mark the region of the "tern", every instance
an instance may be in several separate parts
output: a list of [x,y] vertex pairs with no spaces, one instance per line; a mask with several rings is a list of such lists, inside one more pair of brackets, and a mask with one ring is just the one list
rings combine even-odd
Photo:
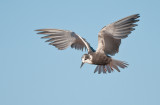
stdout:
[[110,73],[115,70],[116,70],[119,72],[120,72],[119,67],[122,68],[124,68],[128,66],[128,62],[127,64],[126,62],[114,59],[110,56],[112,56],[119,52],[119,47],[121,43],[121,39],[125,39],[135,28],[134,27],[138,25],[134,23],[139,22],[138,18],[140,17],[139,14],[136,14],[129,16],[103,27],[98,34],[98,46],[96,50],[94,50],[88,42],[83,38],[74,32],[73,31],[57,29],[39,29],[34,31],[40,31],[36,34],[42,34],[46,35],[40,38],[44,38],[48,39],[45,41],[50,43],[48,44],[54,46],[60,50],[63,50],[70,46],[75,49],[80,50],[87,49],[88,53],[83,55],[81,61],[82,59],[82,62],[81,67],[82,67],[84,63],[92,64],[97,65],[97,66],[94,71],[94,73],[98,72],[98,74],[102,73]]

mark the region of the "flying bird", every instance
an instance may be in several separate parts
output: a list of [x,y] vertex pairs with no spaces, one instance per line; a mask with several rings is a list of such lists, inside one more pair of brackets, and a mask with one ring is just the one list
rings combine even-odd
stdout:
[[42,34],[46,35],[40,38],[47,39],[46,42],[49,42],[49,44],[54,46],[60,50],[63,50],[70,46],[75,49],[80,50],[87,49],[88,53],[83,55],[81,61],[82,59],[82,62],[81,67],[82,67],[84,63],[93,64],[98,66],[95,69],[94,73],[98,72],[98,74],[102,73],[110,73],[115,70],[116,70],[119,72],[120,72],[119,67],[122,68],[124,68],[128,66],[128,65],[126,62],[114,59],[110,56],[112,56],[119,52],[119,47],[121,43],[121,39],[125,39],[135,28],[134,27],[138,25],[134,23],[139,22],[138,18],[140,17],[139,14],[136,14],[129,16],[103,27],[98,34],[98,47],[95,51],[88,42],[83,38],[74,32],[73,31],[57,29],[39,29],[34,31],[41,31],[36,34]]

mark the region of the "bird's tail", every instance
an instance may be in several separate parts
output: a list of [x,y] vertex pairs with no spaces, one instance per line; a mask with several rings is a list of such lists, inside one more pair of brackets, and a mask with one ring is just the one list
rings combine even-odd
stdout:
[[110,61],[110,66],[113,70],[113,68],[117,70],[119,73],[120,71],[118,67],[123,68],[124,68],[128,66],[128,64],[126,62],[118,60],[116,60],[112,58],[111,63]]
[[101,72],[106,73],[108,72],[109,73],[113,72],[115,68],[119,73],[120,71],[118,67],[123,68],[127,67],[129,65],[123,61],[115,60],[116,59],[111,59],[111,62],[109,64],[105,65],[97,65],[96,69],[95,69],[94,73],[98,72],[99,75]]

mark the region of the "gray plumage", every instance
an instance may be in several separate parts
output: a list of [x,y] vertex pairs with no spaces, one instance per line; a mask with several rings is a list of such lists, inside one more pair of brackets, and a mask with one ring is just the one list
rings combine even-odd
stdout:
[[127,17],[115,22],[108,25],[102,28],[102,29],[98,34],[98,46],[97,50],[94,50],[86,40],[74,32],[66,30],[54,29],[40,29],[35,31],[41,31],[37,34],[42,34],[46,35],[41,38],[47,38],[46,42],[49,42],[49,44],[54,46],[60,50],[63,50],[70,46],[75,49],[80,50],[87,49],[88,53],[89,54],[84,54],[82,57],[82,63],[81,68],[84,63],[94,64],[98,66],[96,68],[94,72],[94,73],[98,71],[99,74],[103,72],[104,73],[110,73],[115,70],[114,69],[120,72],[119,68],[117,67],[123,68],[127,67],[128,64],[122,61],[116,60],[110,57],[110,55],[114,55],[119,52],[119,47],[121,43],[121,39],[127,38],[129,34],[136,29],[133,27],[137,26],[136,22],[140,20],[136,19],[139,18],[139,14],[135,14]]
[[100,51],[104,52],[103,51],[108,55],[115,55],[113,54],[118,53],[120,44],[121,44],[121,39],[123,39],[127,37],[128,37],[128,36],[134,29],[133,27],[137,26],[137,24],[133,24],[138,21],[140,20],[135,20],[140,16],[137,14],[133,15],[132,15],[115,22],[106,26],[99,32],[98,37],[98,45],[97,52],[102,52]]

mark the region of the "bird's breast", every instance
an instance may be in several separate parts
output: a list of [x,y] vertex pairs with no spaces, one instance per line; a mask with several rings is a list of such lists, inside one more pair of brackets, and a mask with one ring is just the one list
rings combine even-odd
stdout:
[[100,65],[105,65],[109,63],[110,63],[111,59],[111,57],[107,56],[104,54],[98,54],[94,53],[96,54],[92,54],[92,59],[91,60],[93,64]]

